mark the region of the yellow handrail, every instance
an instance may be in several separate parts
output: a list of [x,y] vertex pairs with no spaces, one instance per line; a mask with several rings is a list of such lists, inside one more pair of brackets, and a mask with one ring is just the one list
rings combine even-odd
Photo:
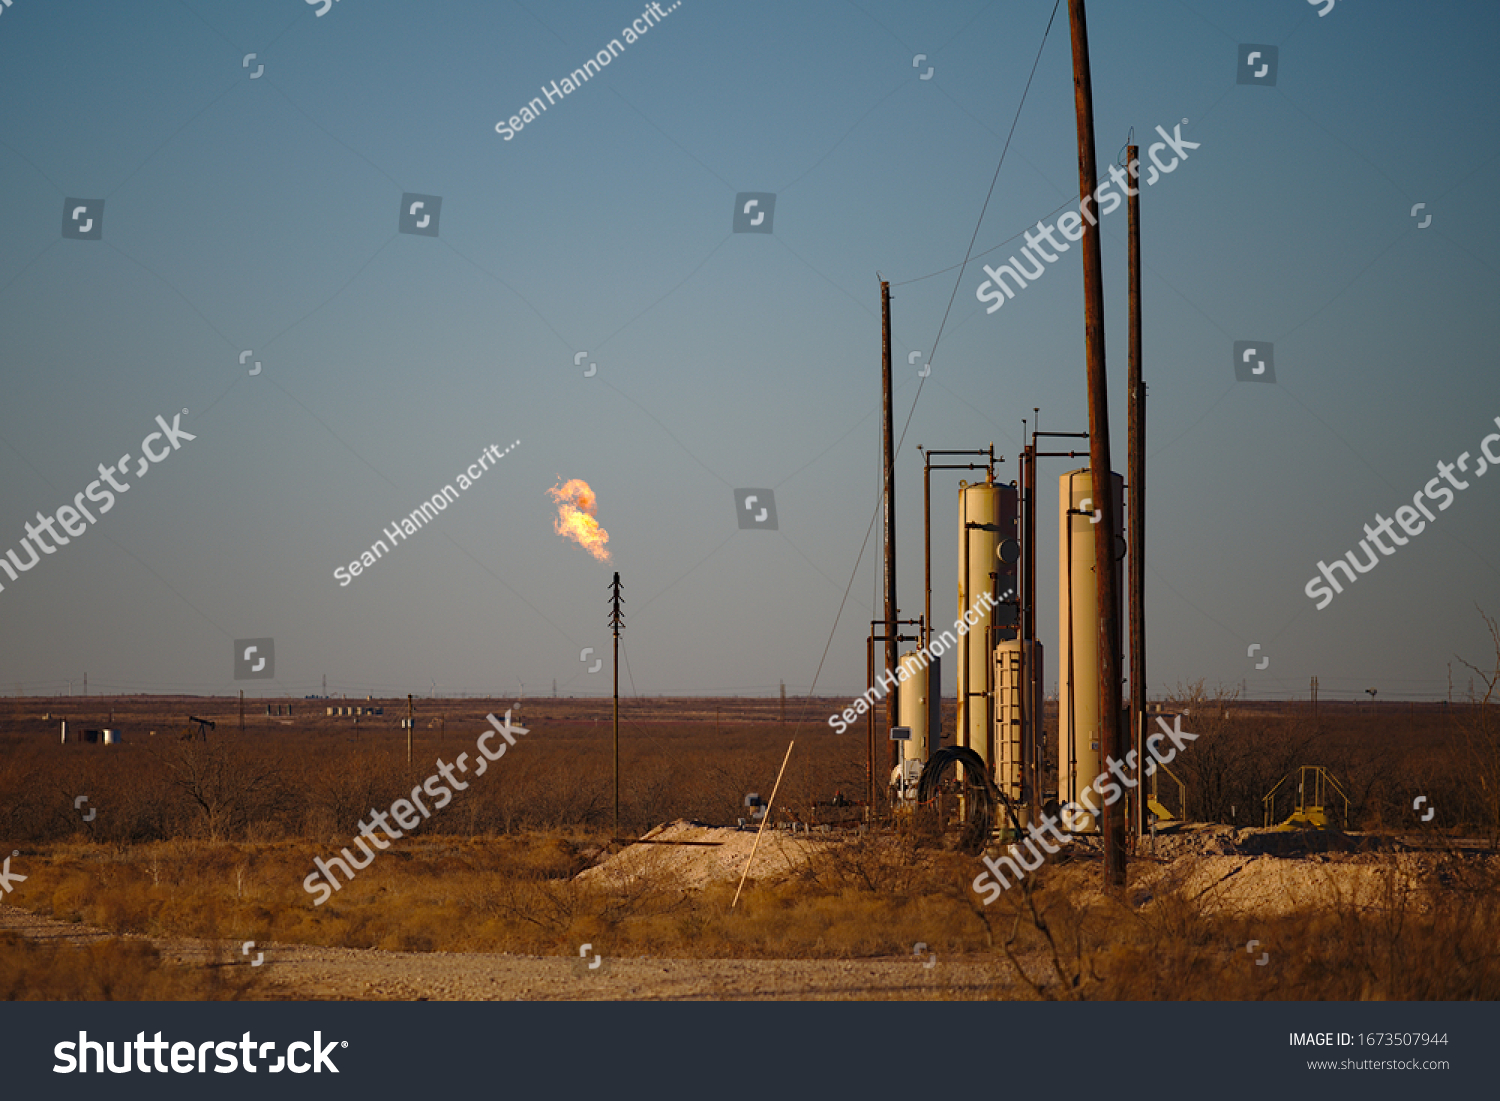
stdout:
[[1295,774],[1298,778],[1298,800],[1293,814],[1305,814],[1308,808],[1307,791],[1308,773],[1312,774],[1314,806],[1321,809],[1326,803],[1326,785],[1330,785],[1344,801],[1343,827],[1347,829],[1349,804],[1347,795],[1332,774],[1324,766],[1304,765],[1282,778],[1263,798],[1265,827],[1271,827],[1275,816],[1274,801],[1277,792]]
[[1157,776],[1158,772],[1164,772],[1176,782],[1179,792],[1179,813],[1182,820],[1187,821],[1186,804],[1186,787],[1183,781],[1162,762],[1156,760],[1156,770],[1151,773],[1151,799],[1159,802],[1157,787]]

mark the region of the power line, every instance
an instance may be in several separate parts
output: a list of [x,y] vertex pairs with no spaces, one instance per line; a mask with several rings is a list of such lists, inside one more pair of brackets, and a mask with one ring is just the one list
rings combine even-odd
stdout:
[[[963,270],[971,258],[974,245],[1027,96],[1061,0],[1055,0],[1054,5],[1006,138],[988,191],[947,306],[934,341],[932,354],[928,358],[929,368],[935,356],[950,311],[963,277]],[[876,521],[880,515],[882,494],[878,496],[875,508],[832,626],[808,693],[808,699],[812,698],[860,565]],[[920,382],[891,460],[893,464],[900,451],[927,376]],[[803,721],[799,717],[798,730]]]

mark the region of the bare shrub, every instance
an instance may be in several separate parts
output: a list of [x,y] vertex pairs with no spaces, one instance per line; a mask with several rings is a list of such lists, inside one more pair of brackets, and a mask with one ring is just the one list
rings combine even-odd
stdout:
[[1460,658],[1460,662],[1480,678],[1483,690],[1478,696],[1471,691],[1467,711],[1458,721],[1463,737],[1467,771],[1471,779],[1469,795],[1478,819],[1487,831],[1492,849],[1500,844],[1500,713],[1500,633],[1500,627],[1494,619],[1481,612],[1494,648],[1494,664],[1484,669]]
[[208,742],[183,741],[162,755],[161,760],[172,785],[185,794],[198,811],[197,825],[202,834],[215,841],[242,834],[252,819],[268,810],[280,793],[278,769],[269,760],[223,740]]

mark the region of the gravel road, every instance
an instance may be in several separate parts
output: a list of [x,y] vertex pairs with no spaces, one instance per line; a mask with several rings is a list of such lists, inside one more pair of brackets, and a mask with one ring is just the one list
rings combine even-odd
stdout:
[[[776,960],[546,957],[477,953],[408,953],[265,943],[243,954],[241,945],[187,939],[147,938],[168,959],[186,964],[248,966],[263,955],[260,997],[295,1000],[752,1000],[868,1000],[991,999],[1020,996],[1004,960],[909,957],[865,960]],[[58,921],[15,908],[0,906],[0,927],[47,943],[78,944],[110,935],[103,930]]]

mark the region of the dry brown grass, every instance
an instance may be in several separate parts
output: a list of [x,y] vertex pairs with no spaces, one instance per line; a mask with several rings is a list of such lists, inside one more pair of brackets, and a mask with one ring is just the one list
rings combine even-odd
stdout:
[[[1140,907],[1098,895],[1098,867],[1049,868],[1007,892],[981,918],[992,929],[996,944],[1038,998],[1065,1000],[1493,1000],[1500,996],[1500,877],[1494,863],[1449,856],[1412,884],[1389,868],[1383,896],[1376,905],[1357,905],[1334,889],[1295,912],[1272,916],[1223,913],[1173,890]],[[1263,951],[1271,957],[1265,965],[1256,962]]]
[[[389,804],[431,773],[439,756],[450,762],[472,748],[489,711],[503,712],[511,701],[426,701],[419,707],[413,766],[405,764],[404,701],[381,700],[387,715],[372,719],[326,718],[320,701],[295,701],[291,724],[250,714],[244,735],[237,732],[229,699],[15,700],[0,718],[0,837],[13,844],[71,839],[129,844],[187,838],[245,840],[307,839],[346,844],[362,814]],[[1350,795],[1352,828],[1410,828],[1412,797],[1423,793],[1451,828],[1500,835],[1500,722],[1495,719],[1498,695],[1457,705],[1325,704],[1315,719],[1307,705],[1244,705],[1196,686],[1183,688],[1175,705],[1192,709],[1185,726],[1200,737],[1172,766],[1187,782],[1190,815],[1202,821],[1258,825],[1262,795],[1297,764],[1329,767]],[[864,730],[835,735],[820,720],[837,701],[813,701],[805,725],[779,722],[776,700],[628,700],[622,734],[622,832],[637,833],[678,817],[733,824],[749,791],[767,794],[789,738],[799,742],[778,800],[785,813],[806,821],[836,790],[860,800],[866,785]],[[423,829],[460,836],[490,836],[525,830],[604,829],[612,818],[611,744],[608,701],[533,700],[522,709],[533,734]],[[72,729],[109,725],[111,710],[127,741],[119,747],[56,744],[57,720],[66,717]],[[182,718],[190,709],[221,721],[207,744],[178,741]],[[86,824],[73,800],[82,794],[98,816]],[[882,741],[876,777],[887,775]]]
[[966,859],[940,850],[914,851],[906,843],[884,838],[866,840],[816,859],[799,878],[752,884],[732,913],[733,885],[692,892],[663,889],[644,881],[622,886],[572,881],[604,845],[602,836],[556,833],[484,839],[416,841],[383,854],[321,908],[299,886],[314,856],[327,851],[302,843],[179,842],[139,846],[129,856],[111,847],[69,844],[27,854],[28,880],[13,901],[63,920],[160,937],[197,937],[417,951],[479,951],[572,955],[582,941],[608,942],[614,955],[813,957],[905,954],[919,939],[958,952],[983,949],[983,935],[961,898],[974,871]]
[[113,938],[79,946],[41,944],[10,932],[0,932],[0,1000],[105,1001],[238,1000],[251,996],[257,977],[228,969],[170,964],[147,942]]
[[[511,701],[434,701],[420,709],[412,765],[407,766],[405,733],[396,727],[406,701],[383,701],[386,715],[372,719],[329,718],[310,703],[296,702],[290,726],[265,716],[248,716],[246,733],[238,734],[229,701],[137,699],[80,702],[21,700],[0,717],[0,838],[15,844],[71,839],[118,843],[195,839],[271,840],[298,838],[346,843],[370,808],[384,808],[434,772],[439,758],[451,763],[474,747],[488,712],[504,713]],[[821,721],[825,708],[800,730],[776,720],[776,701],[727,701],[737,706],[701,707],[698,701],[630,701],[621,736],[621,830],[636,833],[684,816],[733,824],[747,791],[768,793],[788,740],[796,733],[798,748],[778,803],[804,818],[838,789],[858,798],[865,787],[864,738],[834,735]],[[531,734],[430,822],[423,831],[468,836],[566,828],[603,829],[612,821],[612,751],[608,703],[560,700],[528,703],[522,711]],[[72,730],[110,725],[110,713],[126,737],[120,746],[57,744],[57,722],[66,717]],[[220,721],[206,743],[179,740],[183,717],[189,710]],[[88,796],[86,807],[74,808],[77,796]]]
[[[1048,867],[986,909],[968,887],[977,867],[966,856],[883,835],[825,850],[797,878],[752,884],[732,911],[733,886],[721,883],[696,892],[665,890],[645,882],[613,887],[571,879],[598,846],[598,838],[553,833],[501,839],[426,843],[386,854],[321,909],[311,907],[293,878],[313,851],[291,842],[266,845],[196,843],[154,847],[132,861],[107,848],[75,846],[29,857],[36,889],[56,916],[123,931],[415,951],[479,951],[572,956],[583,941],[606,947],[611,956],[798,958],[860,958],[908,955],[919,940],[944,957],[1002,956],[1040,999],[1492,999],[1500,997],[1500,885],[1490,867],[1457,858],[1437,866],[1415,891],[1395,887],[1376,908],[1331,900],[1285,916],[1255,917],[1217,912],[1173,892],[1136,907],[1098,896],[1098,868],[1088,863]],[[92,997],[71,970],[30,971],[12,987],[37,997],[56,982],[59,997]],[[151,997],[147,973],[112,986],[118,997]],[[1252,938],[1273,955],[1270,966],[1258,966],[1244,947]]]
[[[572,881],[609,845],[610,739],[606,702],[528,702],[524,721],[533,732],[413,836],[396,843],[320,908],[300,886],[315,860],[350,844],[358,818],[399,798],[443,760],[472,749],[486,713],[509,702],[443,701],[418,712],[443,713],[442,732],[419,719],[414,767],[408,770],[395,700],[373,725],[299,714],[290,728],[256,716],[243,737],[223,723],[207,744],[180,742],[165,710],[226,716],[227,701],[116,701],[128,741],[123,747],[56,746],[51,701],[26,701],[0,728],[0,851],[22,850],[12,867],[26,875],[7,903],[119,933],[425,951],[486,951],[573,956],[586,940],[615,956],[838,958],[909,955],[919,940],[941,955],[1007,957],[1038,998],[1496,998],[1500,884],[1471,862],[1455,861],[1431,883],[1431,905],[1394,892],[1387,906],[1365,911],[1333,901],[1290,916],[1250,919],[1211,912],[1192,900],[1165,895],[1143,909],[1086,897],[1098,870],[1080,865],[1049,867],[987,909],[969,887],[981,867],[930,838],[878,834],[828,847],[797,877],[752,882],[735,910],[732,886],[685,893],[644,882],[626,886]],[[1203,735],[1181,759],[1195,817],[1245,817],[1283,764],[1326,763],[1356,798],[1355,824],[1409,823],[1412,791],[1422,791],[1460,826],[1490,827],[1493,793],[1467,788],[1466,751],[1494,752],[1490,710],[1465,710],[1487,742],[1465,735],[1441,709],[1372,705],[1325,708],[1317,723],[1296,709],[1237,709],[1232,701],[1199,702],[1185,727]],[[637,701],[623,740],[622,833],[685,817],[732,824],[748,790],[768,794],[793,726],[776,720],[776,702]],[[4,989],[30,997],[242,997],[226,980],[184,976],[134,945],[58,951],[5,946]],[[805,820],[836,790],[859,799],[865,786],[864,736],[831,734],[815,704],[811,724],[802,728],[778,805]],[[1243,946],[1254,938],[1273,953],[1272,965],[1258,968]],[[99,814],[87,824],[72,802],[83,793]],[[74,711],[74,724],[108,725]]]

